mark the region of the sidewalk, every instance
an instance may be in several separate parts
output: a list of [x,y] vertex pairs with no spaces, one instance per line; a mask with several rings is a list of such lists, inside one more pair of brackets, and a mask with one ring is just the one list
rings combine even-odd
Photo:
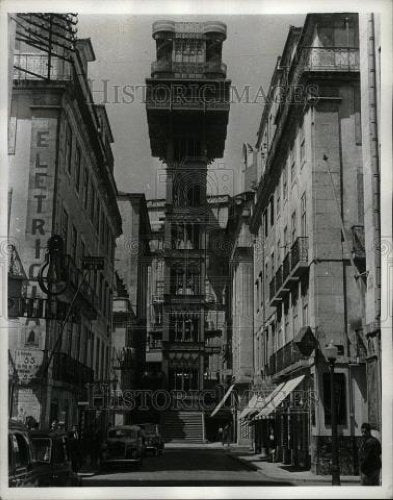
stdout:
[[[314,485],[321,483],[321,485],[331,485],[331,475],[318,475],[314,474],[309,470],[291,470],[291,467],[280,463],[274,463],[261,460],[260,455],[249,451],[249,452],[232,447],[230,451],[233,457],[253,469],[261,472],[265,475],[272,479],[280,480],[293,481],[305,484],[309,483]],[[342,476],[340,477],[342,485],[360,485],[359,476],[352,475],[348,476]]]

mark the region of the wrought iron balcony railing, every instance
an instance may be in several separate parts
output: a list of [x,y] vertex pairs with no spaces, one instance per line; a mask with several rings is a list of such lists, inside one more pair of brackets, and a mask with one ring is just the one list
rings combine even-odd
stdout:
[[211,73],[218,74],[225,77],[227,73],[227,68],[226,64],[219,61],[213,61],[205,63],[203,62],[199,63],[193,62],[176,62],[169,60],[162,60],[160,61],[156,61],[151,64],[151,72],[153,76],[158,73],[178,73],[190,75],[190,74],[197,75],[202,75]]
[[[53,298],[49,300],[47,299],[35,297],[36,298],[28,297],[8,297],[8,318],[14,318],[21,317],[63,321],[66,317],[69,306],[70,305],[66,303]],[[79,322],[80,320],[79,316],[74,309],[73,314],[70,314],[68,318],[70,322]]]
[[269,374],[272,375],[281,371],[295,363],[301,360],[306,360],[309,358],[307,356],[303,355],[293,342],[291,341],[270,356],[269,369]]
[[298,266],[308,266],[308,237],[298,237],[295,241],[291,248],[291,269],[292,273]]
[[302,56],[303,58],[303,69],[311,71],[359,71],[359,48],[355,47],[304,47]]

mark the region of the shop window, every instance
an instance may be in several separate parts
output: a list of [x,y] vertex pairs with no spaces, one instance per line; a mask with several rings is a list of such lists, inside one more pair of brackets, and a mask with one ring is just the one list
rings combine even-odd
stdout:
[[[346,378],[344,373],[335,373],[334,376],[335,394],[337,413],[337,425],[346,425],[347,421],[346,394]],[[331,425],[331,377],[330,373],[323,373],[323,392],[324,396],[323,400],[324,404],[325,424],[327,426]]]

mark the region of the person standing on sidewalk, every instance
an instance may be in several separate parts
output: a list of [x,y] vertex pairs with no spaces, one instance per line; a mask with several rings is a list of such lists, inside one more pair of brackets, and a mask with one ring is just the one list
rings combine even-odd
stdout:
[[371,435],[371,427],[369,423],[362,423],[361,430],[363,438],[360,449],[360,477],[361,485],[380,485],[380,472],[382,464],[381,461],[381,445],[378,439],[377,439]]
[[74,425],[68,435],[68,439],[70,456],[72,465],[73,472],[78,472],[80,468],[81,464],[80,442],[78,430],[76,425]]

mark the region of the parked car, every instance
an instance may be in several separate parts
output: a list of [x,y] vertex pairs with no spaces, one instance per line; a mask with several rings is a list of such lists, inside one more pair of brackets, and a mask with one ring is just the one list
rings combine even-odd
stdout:
[[10,420],[8,430],[8,450],[9,482],[9,487],[27,487],[38,486],[39,479],[34,465],[33,458],[32,447],[27,428],[20,422]]
[[33,453],[33,459],[38,479],[38,486],[80,486],[80,480],[77,474],[73,472],[72,467],[66,433],[59,431],[31,431],[30,436]]
[[161,436],[159,425],[154,423],[144,423],[142,424],[138,424],[143,430],[145,434],[145,445],[146,451],[151,451],[155,455],[162,455],[164,447],[164,442]]
[[122,426],[113,426],[108,429],[102,448],[101,459],[101,467],[103,468],[109,465],[128,465],[132,464],[138,466],[142,465],[145,448],[144,441],[145,441],[143,429],[136,425],[124,425]]

